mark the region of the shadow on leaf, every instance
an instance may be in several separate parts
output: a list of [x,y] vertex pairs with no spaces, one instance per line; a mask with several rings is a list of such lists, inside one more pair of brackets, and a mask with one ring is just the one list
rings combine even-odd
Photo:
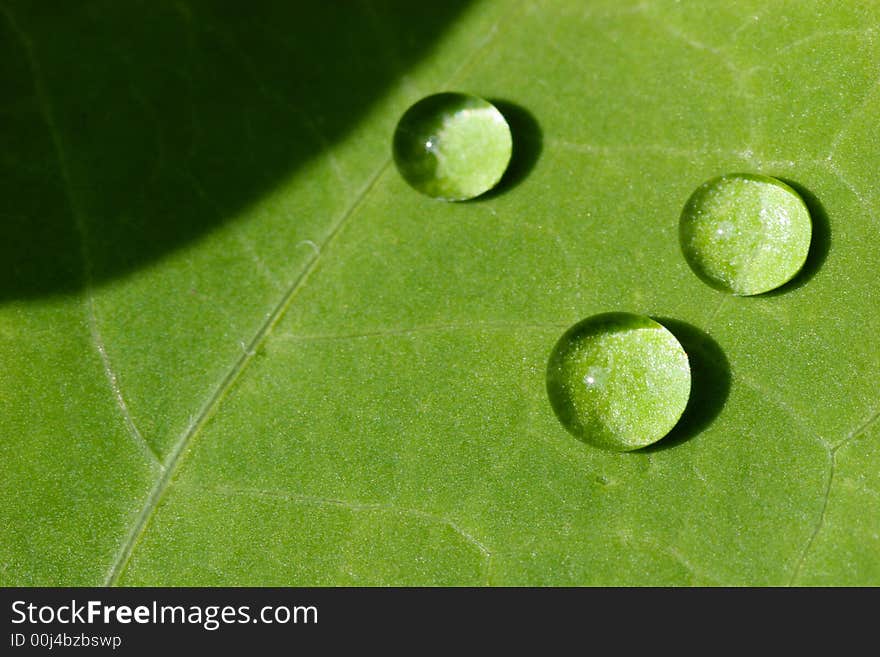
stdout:
[[471,201],[476,202],[492,199],[502,195],[519,185],[530,173],[540,157],[543,147],[543,133],[537,119],[525,108],[508,100],[496,99],[488,99],[502,113],[510,128],[512,140],[512,150],[510,163],[499,183],[492,189]]
[[658,442],[639,450],[641,452],[659,451],[680,445],[699,434],[711,424],[721,411],[729,394],[731,379],[729,363],[722,349],[707,333],[683,321],[664,317],[652,317],[664,326],[677,338],[688,356],[691,370],[691,391],[687,406],[679,421],[669,434]]
[[[374,6],[370,3],[285,2],[260,3],[258,11],[249,3],[103,3],[99,11],[84,3],[55,3],[51,9],[37,3],[19,3],[0,15],[0,83],[4,98],[0,115],[0,263],[0,301],[78,291],[90,280],[98,285],[148,265],[219,228],[290,177],[292,172],[350,135],[359,121],[421,59],[468,4],[466,0],[437,3],[415,3],[399,0]],[[314,196],[332,194],[342,181],[314,180]]]

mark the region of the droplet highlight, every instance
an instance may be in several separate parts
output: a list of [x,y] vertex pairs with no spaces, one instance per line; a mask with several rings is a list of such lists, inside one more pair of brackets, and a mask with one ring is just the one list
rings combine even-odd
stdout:
[[547,392],[553,410],[564,427],[577,438],[601,448],[616,451],[631,451],[651,444],[666,436],[677,423],[686,407],[690,393],[691,375],[687,354],[675,336],[661,324],[646,316],[631,313],[611,312],[586,318],[566,331],[553,347],[547,367]]
[[778,288],[792,279],[803,267],[809,251],[812,233],[812,222],[806,203],[796,191],[780,180],[759,174],[730,174],[709,180],[698,187],[687,201],[680,217],[679,236],[682,252],[691,269],[705,282],[714,288],[742,296],[756,295]]
[[416,190],[431,197],[449,201],[461,201],[476,197],[492,189],[500,180],[508,166],[512,151],[512,139],[509,126],[501,112],[491,103],[477,96],[461,93],[445,92],[426,97],[417,102],[404,113],[394,133],[392,151],[396,167],[406,182]]

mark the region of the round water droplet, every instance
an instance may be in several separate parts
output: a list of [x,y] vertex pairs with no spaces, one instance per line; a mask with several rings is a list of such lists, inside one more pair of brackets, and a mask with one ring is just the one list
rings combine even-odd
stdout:
[[755,295],[777,288],[792,279],[804,265],[810,246],[812,226],[808,208],[798,193],[784,182],[768,176],[753,174],[731,174],[709,180],[696,189],[687,202],[680,218],[679,235],[682,251],[689,265],[698,276],[712,287],[738,295]]
[[443,200],[458,201],[473,198],[491,189],[499,182],[509,163],[512,151],[512,139],[509,127],[503,115],[494,105],[479,97],[461,93],[444,92],[426,97],[411,106],[400,119],[393,138],[393,157],[400,174],[415,189],[429,196]]
[[581,440],[603,448],[618,451],[629,451],[649,445],[664,437],[676,424],[687,406],[691,383],[690,367],[685,351],[672,333],[652,318],[636,314],[616,312],[592,316],[574,325],[558,340],[550,356],[547,372],[548,395],[555,413],[567,430]]

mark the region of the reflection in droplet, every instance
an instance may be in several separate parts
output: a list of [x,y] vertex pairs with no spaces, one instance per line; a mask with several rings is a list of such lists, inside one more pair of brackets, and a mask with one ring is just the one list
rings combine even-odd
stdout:
[[408,109],[399,121],[393,140],[393,154],[395,163],[402,177],[415,189],[429,196],[443,200],[458,201],[473,198],[488,191],[499,182],[509,163],[512,151],[512,139],[509,127],[503,115],[494,105],[479,97],[461,93],[444,92],[423,98]]
[[592,316],[571,327],[557,342],[549,359],[547,371],[547,388],[551,405],[564,427],[579,439],[603,448],[618,451],[634,450],[658,441],[670,431],[681,416],[688,402],[691,378],[688,357],[675,336],[659,323],[646,316],[617,312]]
[[600,389],[603,387],[607,378],[607,369],[600,367],[589,367],[584,375],[583,380],[586,387],[591,390]]
[[783,182],[771,177],[754,174],[730,174],[707,181],[695,190],[685,205],[680,219],[679,234],[682,251],[692,270],[710,286],[738,295],[755,295],[777,288],[792,279],[804,265],[810,247],[812,224],[807,206],[797,192]]

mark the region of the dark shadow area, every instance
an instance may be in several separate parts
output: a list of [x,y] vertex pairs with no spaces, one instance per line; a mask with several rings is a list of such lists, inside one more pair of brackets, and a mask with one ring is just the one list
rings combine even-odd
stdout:
[[[468,0],[422,3],[395,0],[388,2],[204,2],[179,3],[17,3],[0,13],[0,190],[0,301],[76,291],[89,276],[96,285],[141,268],[207,234],[264,196],[309,161],[346,137],[378,100],[399,86],[405,73],[429,53],[441,34],[463,12]],[[342,190],[342,181],[315,175],[313,196],[319,199]],[[307,208],[289,220],[303,223],[304,232],[314,220]]]
[[512,140],[512,148],[511,159],[507,169],[499,182],[494,188],[472,200],[477,202],[498,197],[515,187],[527,177],[537,163],[543,148],[543,133],[537,120],[527,109],[510,101],[492,98],[488,100],[502,113],[510,128]]
[[678,339],[688,356],[691,370],[691,391],[687,406],[679,421],[669,434],[659,441],[638,451],[649,452],[664,450],[681,444],[697,435],[712,423],[723,407],[729,394],[731,378],[728,360],[719,345],[705,332],[685,322],[664,317],[652,317],[667,328]]
[[826,259],[830,249],[831,239],[831,229],[827,214],[821,202],[808,190],[798,183],[782,178],[778,178],[796,191],[803,199],[809,211],[812,223],[811,241],[805,264],[794,278],[780,287],[760,295],[769,297],[787,293],[802,286],[811,280],[821,268]]

